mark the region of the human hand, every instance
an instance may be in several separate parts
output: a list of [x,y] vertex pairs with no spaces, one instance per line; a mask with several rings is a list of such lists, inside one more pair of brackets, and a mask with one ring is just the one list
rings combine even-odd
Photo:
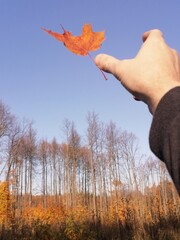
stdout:
[[111,56],[104,54],[100,54],[95,58],[95,62],[98,67],[104,71],[113,74],[131,94],[133,94],[134,98],[145,102],[148,106],[151,113],[154,114],[157,106],[161,98],[171,89],[177,86],[180,86],[180,62],[178,54],[174,49],[172,49],[166,44],[161,31],[157,30],[153,30],[144,33],[142,38],[143,42],[142,46],[138,53],[134,59],[123,60],[119,60]]

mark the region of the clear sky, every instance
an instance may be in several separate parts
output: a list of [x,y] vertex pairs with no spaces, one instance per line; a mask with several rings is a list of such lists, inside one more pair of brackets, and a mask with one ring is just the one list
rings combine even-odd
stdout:
[[10,107],[12,113],[21,119],[26,118],[35,122],[34,127],[38,133],[38,137],[56,138],[60,140],[62,123],[65,118],[74,121],[79,132],[83,135],[87,125],[86,120],[87,113],[93,111],[99,114],[100,120],[106,123],[112,120],[122,129],[134,133],[139,139],[139,144],[143,151],[148,152],[148,135],[152,118],[145,104],[134,101],[131,95],[127,93],[114,77],[107,75],[108,81],[104,80],[100,72],[89,58],[75,55],[69,51],[60,43],[39,28],[43,27],[58,32],[62,32],[60,24],[75,35],[80,35],[84,23],[92,23],[94,32],[105,30],[106,39],[100,50],[92,53],[93,58],[101,51],[121,59],[134,57],[141,45],[141,37],[143,32],[157,27],[162,30],[168,44],[180,52],[180,0],[174,0],[114,0],[110,1],[100,0],[6,0],[0,0],[0,99]]

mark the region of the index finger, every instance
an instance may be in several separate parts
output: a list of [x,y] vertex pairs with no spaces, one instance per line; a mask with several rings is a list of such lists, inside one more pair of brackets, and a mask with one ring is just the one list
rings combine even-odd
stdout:
[[150,37],[156,37],[161,38],[159,37],[163,38],[163,33],[158,29],[152,29],[154,30],[147,31],[143,33],[142,38],[143,42],[144,42]]

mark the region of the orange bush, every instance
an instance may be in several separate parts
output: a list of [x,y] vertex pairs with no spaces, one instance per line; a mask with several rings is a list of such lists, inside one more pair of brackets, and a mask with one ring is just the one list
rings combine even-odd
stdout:
[[9,221],[12,216],[11,201],[10,192],[9,194],[8,184],[5,182],[0,182],[0,222],[1,224],[5,222]]

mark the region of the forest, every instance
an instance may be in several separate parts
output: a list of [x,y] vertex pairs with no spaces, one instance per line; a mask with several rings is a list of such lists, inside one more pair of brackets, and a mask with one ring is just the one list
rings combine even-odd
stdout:
[[79,134],[73,121],[65,119],[62,125],[61,135],[64,135],[61,143],[54,138],[50,141],[46,139],[39,139],[32,122],[19,120],[1,100],[0,105],[0,240],[7,240],[41,240],[119,240],[152,240],[176,240],[180,239],[180,200],[164,164],[153,156],[142,155],[138,143],[138,138],[133,134],[121,129],[115,122],[104,123],[100,121],[98,114],[89,111],[86,118],[87,128],[83,136]]

